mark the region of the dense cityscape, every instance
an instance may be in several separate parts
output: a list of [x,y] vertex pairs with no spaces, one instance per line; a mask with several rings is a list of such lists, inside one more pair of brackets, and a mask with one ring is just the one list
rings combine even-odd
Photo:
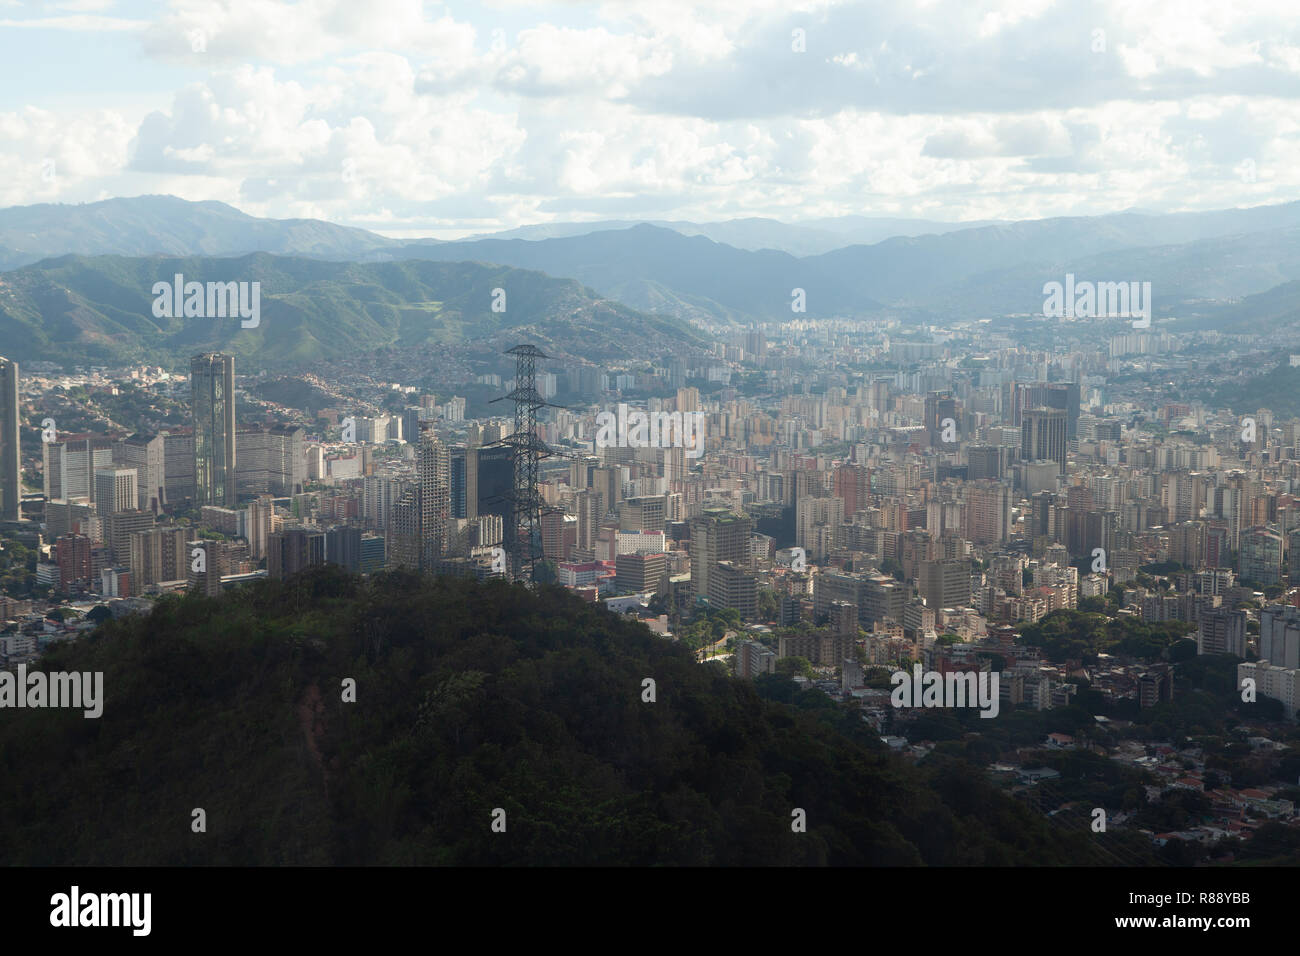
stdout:
[[561,928],[562,906],[653,944],[697,938],[708,917],[732,946],[773,945],[774,926],[805,927],[753,905],[790,897],[851,918],[873,946],[973,946],[995,938],[1077,941],[1173,928],[1223,944],[1285,921],[1286,874],[1300,865],[1300,164],[1300,24],[1286,0],[799,0],[366,0],[0,0],[0,747],[0,852],[7,913],[18,932],[248,945],[276,934],[333,949],[461,925],[535,947]]
[[[1263,853],[1261,827],[1300,829],[1296,710],[1300,695],[1300,500],[1296,491],[1300,421],[1262,408],[1245,417],[1189,396],[1207,363],[1249,362],[1257,340],[1051,322],[1057,347],[1031,350],[976,323],[904,333],[894,323],[842,320],[761,327],[719,336],[712,348],[619,368],[538,359],[532,379],[517,383],[511,355],[472,358],[413,382],[389,381],[373,356],[326,381],[315,373],[241,375],[231,354],[196,354],[187,369],[4,367],[6,449],[23,448],[5,476],[3,662],[10,670],[112,617],[144,612],[167,592],[219,593],[329,562],[361,576],[395,568],[556,584],[690,648],[700,662],[749,680],[777,674],[860,715],[900,759],[914,761],[957,740],[1001,786],[1046,815],[1069,813],[1104,778],[1109,827],[1135,829],[1171,863]],[[919,666],[942,675],[998,675],[998,704],[1010,729],[891,703],[891,675]],[[517,507],[515,415],[491,397],[519,396],[522,385],[533,395],[538,475],[532,506]],[[291,385],[311,402],[290,407]]]

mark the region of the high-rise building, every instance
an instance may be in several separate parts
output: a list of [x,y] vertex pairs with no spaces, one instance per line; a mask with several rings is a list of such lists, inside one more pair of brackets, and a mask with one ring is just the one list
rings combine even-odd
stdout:
[[92,568],[91,559],[92,543],[87,536],[76,534],[65,534],[55,541],[55,562],[60,570],[61,589],[65,591],[79,590],[89,587],[92,579]]
[[420,534],[422,545],[422,568],[431,569],[437,559],[444,555],[448,544],[451,520],[450,507],[450,457],[448,448],[435,434],[432,422],[423,422],[417,454],[417,474],[421,521]]
[[180,527],[164,527],[134,532],[129,535],[129,551],[125,563],[129,569],[137,590],[142,591],[146,586],[158,583],[184,580],[188,577],[191,560],[187,546],[189,538],[188,529]]
[[304,453],[305,431],[301,427],[281,425],[253,425],[237,429],[238,459],[236,470],[237,491],[242,495],[269,494],[287,496],[301,493],[307,481],[307,461]]
[[97,469],[94,474],[94,502],[97,514],[103,516],[125,511],[142,510],[137,508],[138,498],[136,481],[137,473],[135,469],[129,468]]
[[224,554],[219,542],[211,539],[196,539],[187,542],[187,577],[189,590],[214,598],[221,593],[221,577],[224,571]]
[[1050,460],[1058,463],[1058,473],[1065,474],[1068,446],[1066,413],[1062,410],[1046,408],[1033,408],[1025,412],[1022,419],[1021,458],[1029,462]]
[[1216,608],[1208,610],[1202,610],[1199,615],[1197,636],[1198,654],[1228,654],[1243,658],[1246,656],[1247,636],[1247,616],[1245,611],[1222,608]]
[[1173,699],[1174,693],[1174,681],[1172,669],[1167,665],[1158,665],[1140,676],[1138,680],[1139,707],[1145,709]]
[[467,507],[470,503],[468,486],[469,474],[469,458],[475,455],[477,449],[470,449],[463,446],[455,446],[450,451],[450,514],[453,519],[468,519]]
[[845,520],[850,520],[866,505],[870,489],[870,475],[867,467],[849,463],[837,468],[833,475],[833,494],[844,502],[843,513]]
[[584,551],[594,550],[595,539],[599,529],[599,521],[601,517],[598,513],[599,495],[590,489],[586,489],[577,492],[574,496],[574,511],[577,517],[577,528],[575,548]]
[[1010,424],[1018,426],[1023,425],[1023,415],[1031,409],[1046,408],[1060,410],[1065,414],[1067,440],[1077,437],[1081,395],[1081,385],[1076,382],[1021,382],[1012,384],[1008,408]]
[[[924,422],[930,446],[944,450],[945,444],[942,439],[945,433],[945,422],[951,422],[952,436],[956,438],[956,430],[959,426],[959,414],[957,402],[950,392],[931,392],[926,396],[924,410]],[[949,444],[948,447],[955,451],[956,444]]]
[[575,517],[566,514],[561,510],[548,510],[541,515],[541,525],[542,552],[545,560],[554,561],[569,561],[577,536],[577,521]]
[[1264,586],[1278,584],[1281,579],[1282,553],[1282,536],[1268,527],[1253,527],[1241,533],[1240,542],[1238,574],[1241,579],[1254,582]]
[[1283,706],[1283,713],[1288,720],[1294,719],[1300,707],[1300,669],[1280,667],[1265,659],[1254,662],[1244,662],[1237,665],[1237,686],[1242,686],[1245,679],[1250,678],[1254,682],[1257,692],[1261,696],[1279,700]]
[[155,525],[155,517],[152,512],[136,510],[125,510],[103,516],[103,531],[104,539],[109,548],[109,553],[114,563],[119,565],[129,563],[131,552],[131,536],[137,532],[151,530]]
[[807,559],[822,560],[832,550],[840,545],[844,520],[844,500],[837,497],[805,497],[798,498],[795,510],[795,544],[805,549]]
[[114,466],[113,441],[103,436],[85,435],[70,435],[61,440],[44,443],[42,448],[44,465],[44,490],[49,500],[92,500],[94,493],[93,483],[95,470]]
[[761,674],[774,673],[777,659],[777,653],[759,642],[751,640],[744,640],[737,643],[735,655],[735,676],[745,679],[751,679]]
[[114,443],[112,451],[113,466],[133,469],[136,473],[136,486],[138,497],[138,509],[156,513],[167,503],[166,490],[166,470],[165,439],[160,435],[141,432]]
[[622,467],[617,465],[593,468],[591,475],[592,487],[601,497],[601,513],[598,518],[603,519],[606,514],[616,513],[617,505],[622,499]]
[[371,533],[363,533],[360,540],[361,560],[360,571],[364,574],[370,574],[375,573],[383,569],[386,560],[384,536]]
[[620,530],[631,532],[645,531],[650,532],[662,531],[666,520],[665,501],[664,496],[631,497],[619,503],[617,509]]
[[362,532],[359,527],[350,527],[340,526],[327,530],[326,535],[325,561],[337,564],[354,573],[359,573],[361,569],[361,544]]
[[0,357],[0,520],[18,520],[21,516],[21,496],[19,412],[18,384],[19,370],[17,362]]
[[962,607],[970,604],[971,590],[971,566],[968,558],[921,562],[918,586],[921,596],[929,606],[936,609]]
[[204,353],[191,359],[191,382],[194,429],[195,504],[233,506],[236,501],[236,474],[234,368],[233,356],[216,353]]
[[264,496],[247,504],[241,513],[240,532],[248,543],[250,557],[255,561],[259,561],[266,556],[268,537],[275,529],[276,522],[272,500],[269,496]]
[[1000,482],[988,479],[968,482],[964,487],[965,496],[963,536],[975,544],[1000,545],[1007,541],[1011,532],[1013,498],[1011,490]]
[[391,510],[385,526],[387,566],[394,568],[420,569],[423,551],[421,532],[421,515],[418,482],[396,482]]
[[658,590],[667,572],[667,555],[663,553],[639,552],[616,555],[616,582],[620,591],[639,592]]
[[297,573],[310,566],[324,563],[326,559],[326,534],[297,528],[271,534],[268,541],[267,569],[269,577],[273,579],[283,578]]
[[86,534],[103,541],[103,525],[101,521],[99,534],[93,534],[89,529],[92,523],[98,519],[93,513],[93,507],[87,502],[73,502],[53,500],[46,503],[46,527],[47,535],[51,540],[69,532]]
[[709,573],[707,597],[711,605],[737,610],[743,620],[752,620],[757,617],[757,578],[747,570],[747,565],[731,561],[719,561],[713,565]]
[[1275,667],[1291,669],[1300,668],[1300,609],[1290,605],[1269,605],[1260,610],[1259,659],[1268,661]]
[[188,500],[192,501],[195,495],[195,474],[194,429],[176,429],[164,432],[164,458],[165,492],[169,504],[176,504]]
[[[514,474],[514,449],[509,445],[494,445],[477,448],[474,462],[467,459],[466,487],[467,491],[467,519],[489,514],[500,516],[509,535],[515,527],[513,512]],[[468,513],[469,494],[474,493],[476,502],[474,514]],[[475,466],[471,476],[470,470],[471,464]]]
[[1007,450],[1004,446],[981,445],[969,447],[967,451],[968,465],[967,480],[992,479],[1001,479],[1006,475]]
[[735,513],[725,508],[706,508],[701,515],[690,521],[691,585],[696,596],[712,597],[709,581],[714,567],[721,561],[729,561],[742,568],[748,568],[749,540],[753,522],[748,515]]

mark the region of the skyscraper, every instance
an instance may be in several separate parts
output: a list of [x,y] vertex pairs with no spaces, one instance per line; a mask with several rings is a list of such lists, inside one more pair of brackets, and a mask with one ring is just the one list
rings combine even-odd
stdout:
[[17,363],[0,357],[0,520],[16,520],[20,519],[21,495],[20,470],[18,384],[19,371]]
[[921,562],[918,586],[921,596],[931,608],[961,607],[969,603],[971,595],[971,566],[968,558],[957,558]]
[[236,503],[235,448],[234,366],[233,356],[216,353],[206,353],[192,357],[191,366],[191,379],[194,427],[195,501],[197,506],[209,505],[232,506]]
[[956,400],[950,392],[930,392],[925,399],[924,422],[931,447],[939,447],[944,444],[942,440],[945,433],[945,422],[951,420],[954,439],[958,423],[959,413]]
[[436,560],[443,556],[447,546],[450,521],[450,450],[435,434],[432,421],[422,421],[417,456],[417,473],[420,508],[420,533],[423,557],[421,567],[432,568]]
[[1009,414],[1011,425],[1023,425],[1023,415],[1032,409],[1041,408],[1059,409],[1065,412],[1067,438],[1076,438],[1082,386],[1077,382],[1061,382],[1055,383],[1039,382],[1025,383],[1011,383]]
[[696,596],[711,596],[710,579],[718,562],[729,561],[738,566],[748,567],[749,549],[749,538],[752,528],[752,520],[748,515],[735,513],[725,508],[705,508],[703,513],[690,521],[691,586]]
[[1048,460],[1057,462],[1059,475],[1066,473],[1066,460],[1068,444],[1066,411],[1041,407],[1025,411],[1022,422],[1022,434],[1021,457],[1028,462]]
[[161,435],[141,432],[114,443],[112,452],[114,467],[133,468],[137,476],[138,509],[158,511],[166,502],[165,438]]
[[1282,544],[1282,536],[1271,528],[1259,526],[1241,532],[1238,562],[1238,574],[1242,579],[1266,586],[1280,583],[1283,551]]
[[101,516],[137,510],[138,497],[137,492],[137,471],[132,468],[97,469],[94,473],[94,502],[97,513]]
[[[466,518],[473,518],[484,515],[500,515],[509,535],[515,527],[513,509],[514,469],[514,451],[510,445],[494,445],[477,449],[473,460],[467,460],[466,487]],[[474,513],[469,512],[471,494],[475,500]]]
[[966,483],[963,534],[974,543],[985,545],[1003,545],[1010,537],[1012,526],[1012,508],[1013,500],[1011,490],[1001,483],[990,479],[983,479]]

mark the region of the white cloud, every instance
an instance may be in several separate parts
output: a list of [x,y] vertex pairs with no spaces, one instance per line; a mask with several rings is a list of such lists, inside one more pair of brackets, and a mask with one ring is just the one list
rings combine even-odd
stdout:
[[[56,109],[0,113],[0,167],[32,188],[0,185],[8,201],[93,198],[106,189],[220,198],[269,216],[313,215],[404,230],[430,227],[476,231],[530,219],[652,215],[687,219],[769,214],[790,219],[849,213],[1004,218],[1107,211],[1131,205],[1244,204],[1294,198],[1300,175],[1287,160],[1300,144],[1300,30],[1286,0],[1262,0],[1243,10],[1219,0],[1103,0],[1085,5],[1020,0],[974,6],[962,0],[928,0],[905,9],[884,1],[795,3],[770,0],[619,2],[552,7],[500,2],[489,8],[445,8],[412,0],[298,0],[172,0],[138,41],[160,75],[182,75],[163,103],[134,128],[118,113]],[[76,30],[140,28],[104,0],[65,0],[60,16],[4,21]],[[30,183],[49,153],[60,172],[55,182]],[[1233,171],[1248,158],[1259,172],[1252,183]],[[1093,29],[1105,29],[1107,51],[1092,52]],[[807,53],[790,49],[794,29],[806,32]],[[98,90],[116,79],[103,71],[85,80]]]

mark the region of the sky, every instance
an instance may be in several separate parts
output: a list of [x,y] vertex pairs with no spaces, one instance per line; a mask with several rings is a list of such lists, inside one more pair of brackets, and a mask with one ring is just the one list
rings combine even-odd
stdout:
[[434,3],[417,0],[33,0],[0,0],[0,207],[151,194],[227,202],[254,216],[319,218],[393,235],[448,238],[535,223],[613,218],[712,221],[763,215],[789,222],[848,214],[962,221],[1094,215],[1134,208],[1163,211],[1249,206],[1300,200],[1300,19],[1291,0],[1118,0],[1114,2],[919,0],[909,3],[743,0]]

